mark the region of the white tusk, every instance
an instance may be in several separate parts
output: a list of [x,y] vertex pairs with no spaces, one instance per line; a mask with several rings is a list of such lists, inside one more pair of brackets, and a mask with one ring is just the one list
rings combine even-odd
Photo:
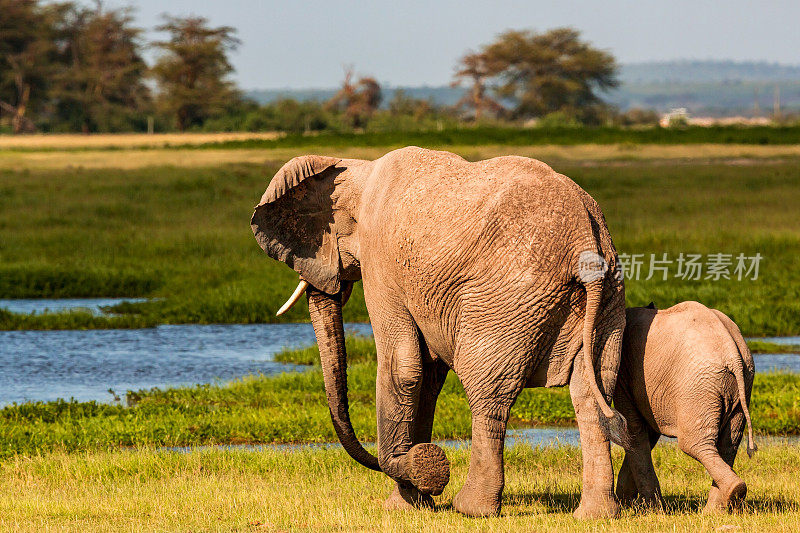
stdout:
[[306,281],[301,279],[300,282],[294,292],[284,305],[280,308],[276,314],[276,316],[280,316],[283,314],[296,304],[310,284]]

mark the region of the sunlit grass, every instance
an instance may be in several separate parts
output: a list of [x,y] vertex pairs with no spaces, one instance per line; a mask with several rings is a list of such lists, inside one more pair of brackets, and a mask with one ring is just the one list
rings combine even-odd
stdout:
[[194,148],[150,148],[146,149],[116,148],[112,151],[81,147],[76,151],[53,148],[36,151],[22,151],[0,150],[0,170],[54,170],[76,168],[93,169],[137,169],[154,166],[170,166],[190,168],[236,164],[258,164],[283,162],[297,156],[311,153],[350,158],[376,159],[393,149],[412,144],[455,152],[470,160],[477,160],[512,154],[540,159],[546,162],[583,162],[589,164],[600,162],[642,162],[650,160],[693,161],[699,164],[707,164],[719,159],[736,159],[745,164],[755,164],[764,159],[800,157],[800,144],[761,145],[757,144],[593,144],[561,145],[551,144],[510,146],[499,144],[474,145],[468,144],[455,145],[418,143],[413,138],[393,145],[381,146],[329,146],[322,144],[291,147],[231,148],[198,149]]
[[[195,531],[221,530],[258,531],[322,530],[327,531],[633,531],[654,531],[797,530],[800,526],[800,498],[796,489],[796,473],[800,467],[800,451],[794,446],[765,446],[751,459],[740,452],[735,468],[750,488],[744,512],[738,515],[700,515],[711,482],[703,468],[672,445],[658,445],[653,456],[668,508],[666,515],[626,510],[618,520],[580,522],[570,516],[578,502],[581,486],[580,450],[572,447],[538,448],[518,445],[505,452],[506,484],[501,517],[476,519],[464,517],[451,509],[452,498],[464,482],[469,456],[468,450],[447,449],[453,476],[443,495],[437,497],[438,511],[385,512],[380,505],[392,489],[392,481],[385,475],[367,470],[348,458],[341,449],[312,449],[290,452],[272,450],[250,451],[203,450],[187,453],[147,450],[65,455],[57,453],[8,461],[0,465],[0,529],[18,531],[60,530]],[[614,448],[614,465],[621,464],[621,450]]]
[[140,147],[167,147],[173,145],[194,145],[235,141],[254,140],[269,140],[277,138],[281,134],[274,132],[221,132],[219,133],[159,133],[155,134],[133,133],[107,134],[50,134],[28,135],[0,135],[0,150],[7,149],[42,150],[88,148],[110,149]]

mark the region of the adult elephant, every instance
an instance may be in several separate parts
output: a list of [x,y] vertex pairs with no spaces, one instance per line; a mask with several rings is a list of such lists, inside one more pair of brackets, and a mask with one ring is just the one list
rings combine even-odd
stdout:
[[[386,506],[432,505],[431,495],[440,494],[449,479],[449,464],[442,450],[430,442],[435,403],[448,371],[454,369],[464,387],[472,414],[472,451],[467,481],[454,500],[455,509],[470,516],[498,514],[504,485],[503,446],[510,409],[523,387],[569,385],[579,427],[583,457],[583,491],[577,517],[607,517],[617,514],[609,440],[615,431],[624,434],[624,418],[609,407],[617,376],[625,318],[624,287],[616,268],[617,254],[597,203],[574,182],[538,161],[513,155],[471,163],[452,153],[407,147],[373,161],[310,156],[292,159],[275,174],[253,215],[251,225],[258,243],[271,257],[286,263],[300,274],[301,284],[281,311],[295,303],[305,290],[320,351],[326,393],[335,430],[345,450],[363,466],[384,472],[398,483]],[[367,452],[356,438],[348,415],[347,380],[342,309],[355,282],[361,278],[378,351],[377,398],[378,458]]]

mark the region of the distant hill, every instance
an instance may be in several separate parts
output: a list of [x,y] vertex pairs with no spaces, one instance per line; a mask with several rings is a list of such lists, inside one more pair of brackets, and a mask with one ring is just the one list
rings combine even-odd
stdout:
[[714,61],[679,60],[675,61],[634,63],[621,65],[620,78],[623,84],[644,84],[664,82],[677,83],[698,83],[721,82],[778,82],[793,81],[800,82],[800,65],[784,65],[776,63],[758,62]]
[[605,95],[606,100],[623,110],[638,107],[655,109],[662,112],[673,108],[684,107],[694,114],[717,116],[742,115],[767,115],[772,112],[776,89],[779,93],[782,112],[800,110],[800,66],[763,62],[707,61],[670,61],[632,64],[623,65],[620,71],[621,86]]
[[[454,105],[462,97],[464,89],[445,86],[419,86],[417,87],[383,87],[383,100],[385,104],[393,98],[395,91],[402,90],[410,97],[420,99],[429,99],[438,105]],[[271,89],[253,90],[246,93],[248,97],[262,104],[285,98],[291,98],[300,101],[327,101],[337,92],[337,88],[321,89]]]
[[[691,113],[722,116],[771,112],[775,88],[779,88],[782,109],[786,111],[800,111],[800,66],[763,62],[708,61],[680,60],[675,61],[623,64],[620,69],[620,87],[602,95],[605,100],[623,110],[638,107],[655,109],[662,112],[677,107],[686,107]],[[401,89],[410,97],[431,100],[438,105],[454,105],[463,95],[465,89],[446,86],[424,86],[420,87],[384,87],[384,104],[392,99],[396,90]],[[267,103],[283,98],[291,98],[303,101],[326,101],[335,94],[336,88],[322,89],[270,89],[248,91],[247,96],[260,103]]]

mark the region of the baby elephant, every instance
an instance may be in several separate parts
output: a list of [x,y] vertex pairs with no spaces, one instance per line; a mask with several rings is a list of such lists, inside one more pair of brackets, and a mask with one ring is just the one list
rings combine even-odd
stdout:
[[652,464],[651,451],[661,435],[677,437],[680,449],[703,464],[713,480],[704,512],[740,507],[747,492],[746,484],[732,470],[746,421],[748,432],[748,456],[756,450],[748,407],[755,371],[752,356],[738,328],[732,320],[719,311],[695,302],[683,302],[661,312],[652,306],[626,309],[627,323],[623,339],[623,353],[614,401],[617,408],[627,419],[632,442],[620,470],[616,492],[621,501],[629,503],[639,495],[650,506],[661,509],[663,505],[659,483]]

